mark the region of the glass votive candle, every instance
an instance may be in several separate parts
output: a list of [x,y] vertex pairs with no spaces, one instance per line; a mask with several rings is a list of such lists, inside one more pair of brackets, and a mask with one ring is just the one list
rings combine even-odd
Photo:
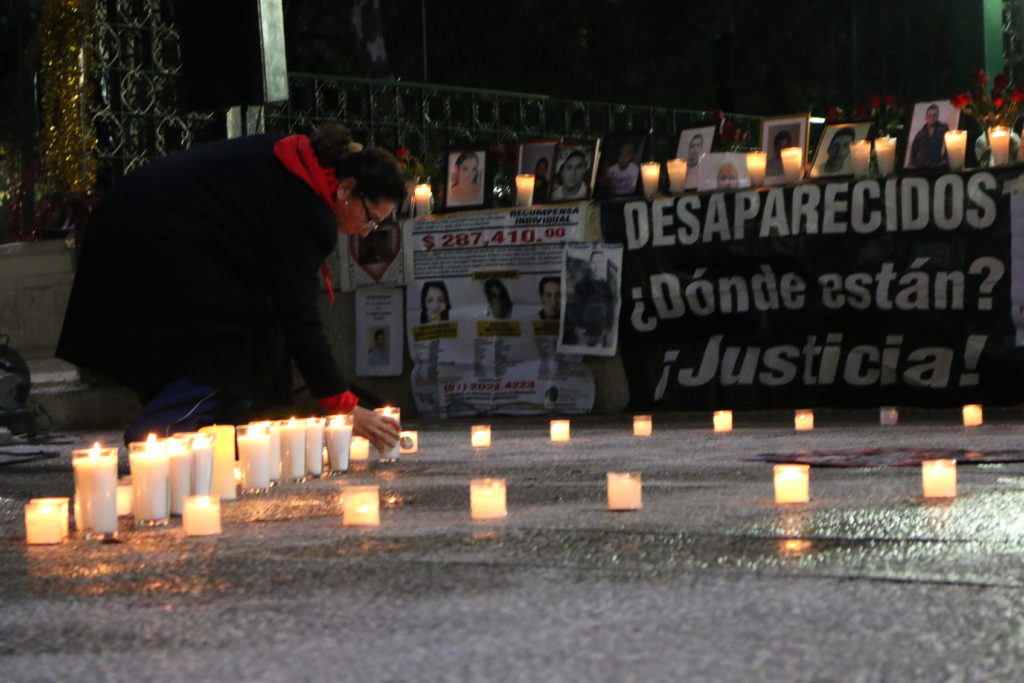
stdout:
[[366,461],[369,457],[369,442],[365,437],[359,436],[353,436],[351,440],[350,455],[350,461]]
[[881,426],[894,426],[898,424],[898,408],[890,406],[885,406],[880,408],[879,418]]
[[191,435],[192,461],[192,472],[193,478],[191,490],[193,495],[211,495],[213,488],[213,472],[215,448],[215,438],[213,434],[205,433],[195,433]]
[[163,526],[169,524],[170,508],[170,473],[169,458],[165,443],[152,440],[145,442],[134,442],[129,444],[129,459],[133,490],[133,511],[136,524],[140,526]]
[[714,432],[728,432],[733,430],[733,415],[731,410],[721,410],[713,412],[713,428]]
[[220,500],[216,496],[202,495],[193,495],[185,498],[182,519],[183,528],[186,536],[195,536],[216,535],[222,532]]
[[613,511],[636,510],[642,509],[642,481],[640,472],[606,472],[608,509]]
[[797,409],[794,414],[794,428],[799,431],[808,430],[812,430],[814,427],[814,414],[812,409]]
[[133,491],[130,477],[125,477],[118,481],[116,497],[117,516],[127,516],[132,514],[133,510]]
[[184,499],[187,495],[192,495],[193,467],[193,454],[190,439],[171,437],[165,441],[169,462],[169,481],[170,511],[172,515],[181,515],[183,511]]
[[650,415],[635,415],[633,419],[633,434],[636,436],[651,436],[653,431],[652,416]]
[[375,485],[362,485],[360,486],[346,486],[342,488],[343,514],[343,526],[376,526],[380,524],[379,505],[379,487]]
[[117,535],[117,471],[118,449],[114,447],[101,447],[98,443],[89,449],[72,450],[72,457],[75,485],[75,497],[76,525],[87,539],[108,539]]
[[241,488],[244,493],[259,493],[267,491],[270,487],[270,436],[264,425],[257,423],[239,426],[237,430],[237,446],[239,457],[239,465],[241,472]]
[[400,432],[399,443],[399,449],[401,454],[412,454],[418,452],[418,431],[412,430],[405,430]]
[[570,420],[550,420],[550,437],[552,442],[568,442],[570,439]]
[[679,194],[684,191],[687,172],[687,161],[677,158],[668,160],[666,165],[669,179],[669,189],[672,194]]
[[63,542],[69,535],[69,500],[66,496],[58,498],[39,498],[30,500],[24,507],[24,514],[26,537],[26,543],[30,545],[45,544],[55,544]]
[[951,498],[956,496],[957,483],[955,459],[936,459],[922,461],[921,468],[923,494],[924,498]]
[[965,404],[962,409],[962,415],[963,425],[968,427],[975,426],[979,426],[983,424],[983,410],[981,404]]
[[428,183],[417,184],[414,191],[415,213],[417,217],[428,215],[430,213],[432,193],[431,187]]
[[784,172],[785,181],[791,183],[798,181],[803,177],[804,165],[802,148],[798,147],[788,147],[782,149],[780,153]]
[[533,197],[535,186],[535,178],[534,174],[525,173],[527,174],[517,174],[515,178],[516,186],[516,194],[515,205],[518,207],[530,207],[533,203]]
[[895,153],[896,139],[888,136],[881,136],[874,139],[874,146],[876,162],[879,172],[883,176],[887,176],[894,172],[895,168]]
[[850,143],[849,148],[854,177],[858,178],[863,178],[868,176],[870,167],[871,141],[867,140],[861,140]]
[[661,169],[661,163],[652,161],[641,164],[641,171],[642,183],[645,197],[649,199],[657,194],[659,185]]
[[504,479],[496,478],[471,479],[470,487],[471,519],[480,520],[502,518],[507,515],[506,500],[506,485]]
[[329,469],[332,474],[339,474],[348,470],[350,453],[353,435],[353,423],[354,419],[351,414],[341,414],[332,416],[328,419],[325,431],[327,447]]
[[809,501],[809,474],[810,466],[806,464],[777,464],[773,467],[775,500],[776,504],[804,503]]
[[944,142],[947,154],[947,160],[950,170],[957,171],[963,169],[965,165],[965,160],[967,136],[967,132],[963,130],[951,130],[944,133]]
[[199,432],[213,435],[214,452],[213,469],[211,490],[213,495],[218,496],[222,501],[233,500],[237,497],[237,483],[234,476],[236,463],[235,425],[209,425],[199,428]]
[[324,466],[324,435],[325,419],[321,417],[310,417],[305,420],[306,437],[305,442],[305,473],[311,477],[319,477],[323,474]]
[[[400,456],[400,449],[398,441],[394,445],[385,450],[376,449],[378,458],[382,460],[398,460]],[[400,408],[393,406],[385,406],[374,409],[374,412],[379,415],[392,418],[400,427]]]
[[993,165],[1003,165],[1009,163],[1010,142],[1011,132],[1009,126],[993,126],[988,129],[988,137]]
[[471,446],[474,448],[485,448],[491,446],[491,430],[490,425],[471,425]]
[[763,151],[755,151],[746,153],[746,162],[748,175],[750,179],[751,187],[758,188],[764,185],[765,174],[766,170],[767,153]]

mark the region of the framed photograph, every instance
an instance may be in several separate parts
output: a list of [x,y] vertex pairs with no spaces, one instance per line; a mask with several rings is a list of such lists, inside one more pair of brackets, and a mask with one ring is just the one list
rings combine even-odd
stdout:
[[687,175],[684,187],[689,188],[697,188],[699,183],[699,166],[702,156],[712,151],[718,127],[714,122],[682,130],[679,136],[677,151],[677,157],[687,162]]
[[787,147],[799,147],[802,151],[802,163],[806,165],[809,142],[809,113],[763,118],[761,125],[761,148],[767,155],[765,178],[765,185],[778,185],[786,182],[782,163],[781,150]]
[[606,136],[601,146],[600,159],[594,195],[595,198],[623,197],[642,194],[642,184],[640,176],[640,166],[648,145],[648,135],[644,133],[617,133]]
[[562,322],[557,349],[559,353],[573,353],[602,356],[613,356],[617,345],[617,333],[621,306],[620,287],[624,247],[620,244],[589,244],[585,245],[567,245],[563,255],[561,292]]
[[871,121],[855,123],[826,125],[815,151],[814,160],[809,173],[810,178],[852,175],[853,169],[850,153],[850,143],[868,139],[872,125]]
[[529,173],[535,176],[533,203],[545,203],[549,201],[556,157],[557,140],[551,140],[537,141],[524,143],[519,146],[517,173],[522,174]]
[[557,148],[555,167],[550,201],[557,202],[584,200],[590,198],[593,183],[597,142],[561,143]]
[[915,103],[907,137],[904,169],[935,167],[945,167],[947,163],[944,135],[946,131],[958,129],[960,112],[949,100],[936,100]]
[[[713,152],[704,155],[698,168],[698,174],[695,178],[695,187],[700,191],[743,188],[751,186],[746,164],[746,154],[739,152]],[[689,180],[690,174],[688,167],[687,176]]]
[[467,149],[449,150],[447,154],[446,189],[444,206],[445,210],[483,208],[488,205],[490,198],[490,188],[486,149]]

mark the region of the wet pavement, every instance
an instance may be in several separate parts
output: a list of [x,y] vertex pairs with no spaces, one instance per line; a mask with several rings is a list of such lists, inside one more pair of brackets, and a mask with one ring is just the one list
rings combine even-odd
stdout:
[[[1024,661],[1024,515],[1024,463],[960,466],[958,498],[932,503],[921,499],[918,468],[812,468],[810,504],[774,505],[771,465],[742,459],[763,452],[880,447],[970,448],[983,451],[1024,448],[1024,411],[988,409],[984,427],[961,428],[957,411],[905,411],[897,427],[879,427],[871,411],[820,412],[814,432],[793,432],[789,412],[737,414],[734,433],[714,435],[708,415],[656,415],[653,437],[633,437],[627,415],[574,417],[570,444],[551,444],[544,418],[491,418],[493,447],[475,452],[469,445],[469,421],[407,423],[419,430],[420,452],[393,463],[372,463],[343,477],[289,484],[224,505],[224,534],[214,538],[185,538],[178,522],[163,530],[132,530],[125,518],[119,543],[68,542],[57,546],[25,546],[21,507],[30,497],[71,495],[70,449],[97,439],[115,443],[116,434],[74,433],[62,443],[0,448],[60,452],[57,458],[0,468],[0,649],[4,680],[207,680],[796,681],[1018,680]],[[376,483],[384,501],[380,528],[342,527],[339,489],[345,483]],[[509,515],[498,522],[469,520],[468,480],[482,475],[506,478]],[[628,470],[643,473],[643,511],[614,513],[605,510],[605,472]]]

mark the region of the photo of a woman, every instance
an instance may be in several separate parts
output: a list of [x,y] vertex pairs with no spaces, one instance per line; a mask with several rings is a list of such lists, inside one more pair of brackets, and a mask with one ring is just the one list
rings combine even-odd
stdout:
[[449,295],[444,281],[429,281],[423,284],[421,292],[421,304],[420,323],[429,323],[445,321],[449,320],[449,312],[451,308]]
[[446,207],[461,207],[482,206],[484,202],[484,185],[485,171],[483,158],[483,153],[478,151],[449,152],[449,183],[446,201]]

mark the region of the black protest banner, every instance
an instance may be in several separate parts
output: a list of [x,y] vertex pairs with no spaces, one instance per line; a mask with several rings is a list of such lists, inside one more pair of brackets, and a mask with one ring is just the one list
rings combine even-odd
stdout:
[[[633,408],[693,409],[835,406],[1002,404],[1019,403],[1024,397],[1024,351],[1018,347],[1015,319],[1022,317],[1024,293],[1011,287],[1016,212],[1024,216],[1024,201],[1011,191],[1024,182],[1019,165],[1012,168],[852,181],[808,182],[785,188],[707,193],[603,204],[601,218],[604,240],[625,244],[620,339]],[[1024,260],[1024,239],[1015,240]]]

